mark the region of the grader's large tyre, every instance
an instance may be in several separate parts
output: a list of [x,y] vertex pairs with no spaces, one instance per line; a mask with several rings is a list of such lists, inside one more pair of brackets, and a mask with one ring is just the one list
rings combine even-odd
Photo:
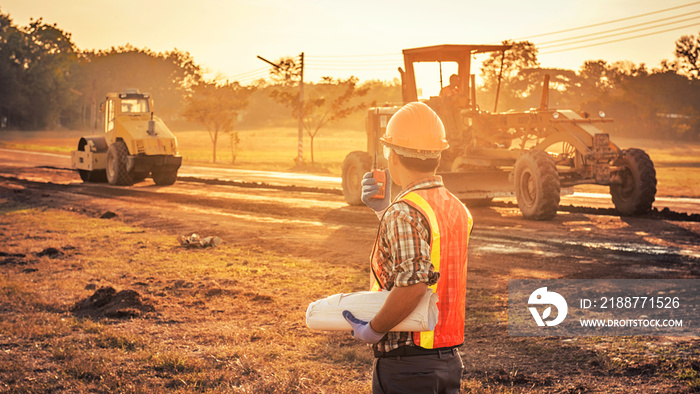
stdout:
[[655,169],[653,163],[647,154],[641,149],[631,148],[623,151],[623,156],[614,164],[623,168],[621,175],[621,182],[610,185],[610,191],[614,205],[619,214],[623,216],[627,216],[643,214],[649,212],[655,199],[656,188],[657,182]]
[[514,171],[515,179],[515,188],[517,201],[524,218],[531,220],[549,220],[555,217],[560,201],[560,179],[554,161],[546,152],[538,150],[531,150],[522,155],[516,163]]
[[361,181],[365,173],[371,171],[372,159],[367,152],[355,151],[348,154],[345,159],[342,166],[342,187],[344,196],[347,203],[352,206],[364,205],[361,199],[362,189]]
[[133,174],[127,170],[127,162],[128,150],[123,141],[117,141],[111,145],[108,150],[107,161],[107,179],[110,184],[113,185],[129,186],[133,184]]

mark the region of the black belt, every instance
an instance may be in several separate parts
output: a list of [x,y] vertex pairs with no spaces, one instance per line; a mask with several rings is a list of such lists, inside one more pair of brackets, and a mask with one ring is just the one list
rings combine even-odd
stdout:
[[456,355],[457,347],[442,348],[434,349],[426,349],[421,347],[413,346],[401,346],[401,347],[387,352],[383,352],[374,350],[374,357],[377,358],[396,357],[417,356],[422,356],[435,355],[440,356],[449,354]]

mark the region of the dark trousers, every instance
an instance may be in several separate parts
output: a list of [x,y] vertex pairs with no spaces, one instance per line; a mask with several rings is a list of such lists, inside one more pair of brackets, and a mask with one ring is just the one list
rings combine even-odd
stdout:
[[437,355],[404,356],[379,358],[375,359],[372,387],[372,393],[379,394],[408,393],[412,394],[435,393],[459,393],[463,368],[463,364],[459,353],[455,350],[454,352],[442,353]]

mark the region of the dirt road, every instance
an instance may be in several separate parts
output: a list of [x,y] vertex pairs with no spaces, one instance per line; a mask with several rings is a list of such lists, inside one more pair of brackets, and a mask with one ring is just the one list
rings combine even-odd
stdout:
[[[200,228],[228,232],[226,223],[235,222],[238,242],[257,242],[268,239],[278,239],[282,249],[311,256],[334,254],[342,256],[356,252],[354,259],[365,260],[366,248],[338,249],[338,242],[353,245],[361,239],[367,248],[373,239],[377,221],[365,207],[349,207],[339,194],[336,178],[280,173],[223,170],[204,167],[184,167],[180,173],[180,181],[172,187],[156,187],[150,179],[128,188],[99,184],[83,184],[74,171],[69,171],[65,155],[2,150],[3,156],[0,160],[0,174],[9,184],[24,180],[34,181],[24,185],[29,189],[43,190],[45,203],[74,209],[78,207],[95,212],[102,210],[124,210],[122,216],[154,226],[165,223],[175,229]],[[471,246],[472,255],[501,260],[530,255],[537,261],[564,259],[606,262],[617,267],[608,274],[596,267],[597,277],[623,277],[620,265],[636,265],[643,261],[690,263],[700,260],[700,245],[697,238],[699,225],[689,222],[626,218],[602,214],[605,210],[589,210],[596,214],[580,214],[575,211],[586,211],[585,207],[610,207],[609,202],[602,203],[599,195],[583,195],[561,201],[564,208],[568,203],[582,209],[565,208],[552,222],[536,222],[522,220],[516,206],[499,201],[488,206],[471,206],[476,225]],[[573,267],[570,273],[557,266],[547,277],[585,277],[585,267]],[[673,199],[676,209],[700,210],[693,199]],[[685,269],[678,267],[678,275],[682,275]],[[249,229],[249,233],[241,233],[241,228]]]
[[[538,342],[546,351],[532,352],[532,342],[506,336],[507,280],[526,278],[611,279],[700,278],[700,222],[640,218],[622,218],[597,211],[593,214],[578,212],[574,209],[561,211],[553,221],[537,222],[523,220],[515,206],[500,202],[490,206],[471,206],[475,224],[470,246],[467,317],[467,348],[463,349],[467,378],[501,387],[551,386],[557,391],[623,391],[635,387],[642,391],[674,392],[688,389],[687,383],[657,367],[652,371],[637,372],[638,364],[628,364],[614,372],[590,363],[581,366],[576,360],[594,346],[580,338]],[[115,187],[104,184],[82,184],[76,173],[55,164],[31,165],[3,152],[0,161],[0,197],[29,204],[78,212],[95,218],[110,210],[124,222],[163,230],[175,235],[197,233],[217,235],[230,244],[262,248],[284,255],[316,261],[320,264],[365,266],[377,225],[377,218],[367,208],[347,206],[339,193],[281,186],[257,187],[246,182],[216,182],[197,176],[196,168],[183,169],[188,174],[171,187],[156,187],[150,179],[130,187]],[[699,359],[698,338],[669,341],[663,337],[643,339],[672,353],[680,347],[696,349],[689,356]],[[658,359],[648,359],[647,364],[659,363]],[[602,339],[602,346],[615,340]],[[554,349],[559,356],[548,354]]]
[[[188,180],[197,182],[224,183],[255,187],[262,185],[276,187],[293,186],[308,190],[336,194],[341,192],[341,177],[313,175],[309,174],[250,170],[186,165],[180,168],[178,175],[181,180]],[[23,167],[51,167],[58,170],[71,168],[69,155],[43,152],[35,152],[0,148],[0,161],[8,166]],[[570,207],[583,207],[613,210],[613,206],[610,195],[605,190],[605,186],[595,187],[598,192],[582,192],[576,191],[562,196],[561,203],[562,210]],[[695,219],[700,221],[700,198],[684,197],[673,197],[657,196],[654,206],[657,211],[669,210],[682,215],[699,215]],[[499,199],[499,201],[515,202],[514,198]]]

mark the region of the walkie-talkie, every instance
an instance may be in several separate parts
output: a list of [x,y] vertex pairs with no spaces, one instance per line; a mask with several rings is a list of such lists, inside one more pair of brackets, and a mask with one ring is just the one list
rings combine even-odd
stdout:
[[386,174],[384,170],[377,170],[377,153],[375,147],[374,156],[372,170],[373,177],[376,181],[379,186],[378,192],[371,198],[381,199],[385,199],[386,181]]

